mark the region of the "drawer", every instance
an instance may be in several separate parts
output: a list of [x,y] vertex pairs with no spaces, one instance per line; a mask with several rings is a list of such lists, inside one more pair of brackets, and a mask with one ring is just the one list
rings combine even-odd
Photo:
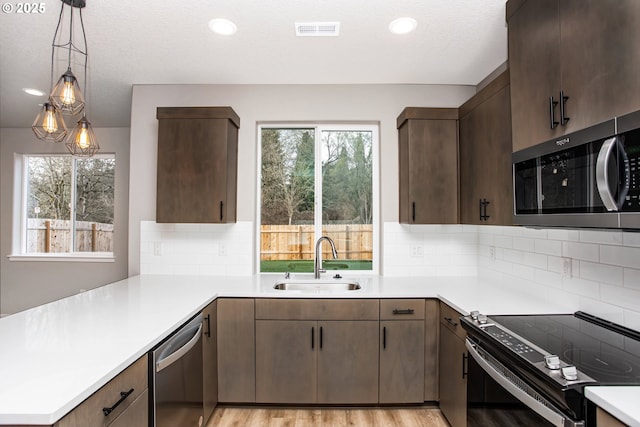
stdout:
[[464,340],[466,337],[466,333],[462,327],[459,318],[463,316],[456,310],[452,308],[448,305],[441,302],[440,307],[440,321],[441,325],[445,326],[453,332],[460,338]]
[[256,299],[255,305],[256,315],[256,319],[287,320],[379,320],[379,300],[375,299]]
[[424,319],[425,311],[425,299],[380,299],[380,320],[420,320]]
[[[88,398],[58,422],[54,427],[65,427],[108,426],[148,389],[148,368],[147,355],[144,355]],[[112,407],[122,399],[121,403],[106,416],[102,409]],[[130,394],[123,398],[122,393],[132,390]]]

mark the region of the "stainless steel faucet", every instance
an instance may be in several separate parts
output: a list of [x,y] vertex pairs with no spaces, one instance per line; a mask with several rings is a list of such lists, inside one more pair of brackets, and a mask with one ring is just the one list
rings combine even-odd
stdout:
[[320,247],[323,240],[327,240],[330,243],[334,259],[337,259],[338,255],[334,242],[330,237],[326,236],[321,236],[317,241],[315,247],[314,277],[316,279],[320,279],[320,274],[326,272],[326,270],[321,268],[321,254]]

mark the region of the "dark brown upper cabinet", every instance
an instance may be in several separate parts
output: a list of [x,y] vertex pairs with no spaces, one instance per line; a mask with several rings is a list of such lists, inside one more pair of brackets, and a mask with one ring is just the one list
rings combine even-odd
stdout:
[[238,130],[240,122],[238,115],[229,107],[159,107],[157,110],[158,128],[157,185],[156,218],[157,223],[232,223],[236,222],[237,164]]
[[640,79],[638,75],[640,64],[640,2],[635,0],[509,0],[507,8],[512,125],[514,152],[621,115],[640,109]]
[[513,216],[513,198],[511,168],[511,126],[509,80],[509,72],[506,70],[459,108],[460,211],[461,223],[468,224],[511,225]]
[[406,107],[397,119],[399,139],[399,223],[416,224],[455,224],[459,221],[458,201],[458,109]]

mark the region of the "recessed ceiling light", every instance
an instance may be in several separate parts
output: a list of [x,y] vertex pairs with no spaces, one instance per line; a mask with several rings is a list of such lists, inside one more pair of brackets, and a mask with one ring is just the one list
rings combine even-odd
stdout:
[[30,95],[37,96],[44,96],[45,94],[46,93],[37,89],[29,88],[23,88],[22,90],[26,93]]
[[232,22],[226,19],[218,18],[220,19],[214,19],[210,20],[208,25],[211,30],[215,33],[221,35],[231,35],[236,33],[237,29],[236,25]]
[[392,21],[389,25],[389,29],[392,33],[397,34],[406,34],[416,29],[417,25],[417,21],[415,19],[407,17],[402,17]]

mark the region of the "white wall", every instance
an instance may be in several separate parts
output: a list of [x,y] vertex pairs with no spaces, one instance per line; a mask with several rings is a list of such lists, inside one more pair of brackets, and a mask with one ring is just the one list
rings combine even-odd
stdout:
[[130,224],[129,247],[129,275],[140,273],[140,221],[155,221],[157,138],[156,108],[160,106],[231,106],[241,118],[239,133],[238,221],[255,221],[256,183],[257,123],[269,121],[332,121],[363,121],[380,123],[380,156],[381,222],[398,220],[398,164],[396,119],[405,106],[440,107],[458,107],[475,93],[475,86],[421,85],[135,85],[133,89],[131,131],[131,169],[129,214]]
[[14,173],[14,153],[29,154],[68,153],[64,144],[45,143],[37,140],[30,128],[2,128],[0,132],[0,314],[9,314],[78,293],[82,289],[91,289],[127,277],[128,195],[129,171],[129,128],[94,128],[102,152],[116,154],[115,197],[115,227],[114,246],[115,262],[104,263],[86,262],[56,262],[10,261],[6,257],[11,254],[11,249]]

